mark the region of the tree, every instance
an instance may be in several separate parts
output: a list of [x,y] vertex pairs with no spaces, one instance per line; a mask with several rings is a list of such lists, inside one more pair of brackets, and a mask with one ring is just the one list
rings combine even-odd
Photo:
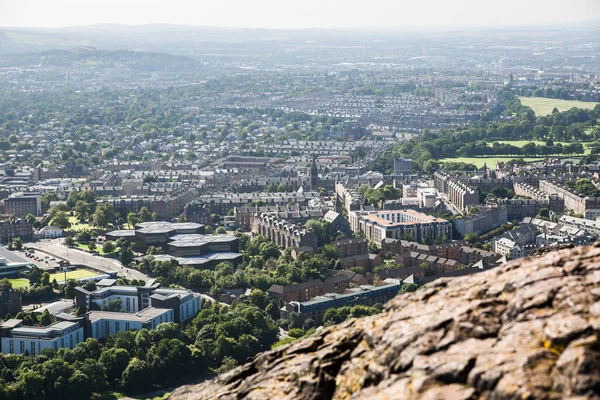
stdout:
[[50,275],[48,272],[44,272],[42,275],[41,280],[41,282],[40,282],[42,286],[48,286],[51,284],[50,279]]
[[125,266],[129,266],[129,265],[134,259],[134,254],[130,247],[126,246],[122,248],[120,256],[120,262]]
[[479,241],[479,237],[477,234],[473,233],[468,233],[464,235],[464,240],[470,243],[470,244],[474,244]]
[[58,211],[50,221],[50,225],[55,226],[61,229],[67,229],[71,227],[71,223],[70,222],[67,214],[63,211]]
[[109,254],[113,253],[116,249],[115,243],[111,241],[107,241],[103,244],[102,249],[105,254]]
[[91,212],[91,208],[89,204],[82,200],[78,200],[75,207],[74,211],[77,218],[82,223],[86,221],[89,216]]
[[111,300],[104,306],[102,308],[103,311],[120,312],[122,308],[122,299],[118,298],[117,299]]
[[42,314],[40,320],[40,324],[43,326],[47,326],[52,324],[53,323],[53,319],[48,310],[46,308]]
[[238,363],[236,359],[232,357],[227,356],[225,357],[224,357],[220,367],[219,367],[217,371],[220,375],[221,374],[225,373],[233,369],[238,366]]
[[12,288],[12,283],[6,278],[4,278],[0,280],[0,291],[9,290],[13,289]]
[[122,348],[111,348],[102,352],[99,360],[106,370],[107,379],[112,383],[118,381],[121,377],[124,371],[127,367],[129,363],[130,357],[128,351]]
[[64,291],[65,297],[72,299],[75,297],[75,288],[76,288],[78,284],[76,280],[72,279],[68,279],[64,287]]
[[41,280],[43,272],[40,268],[34,266],[31,270],[29,274],[29,281],[30,285],[37,285],[41,283]]
[[139,212],[138,215],[139,221],[141,222],[145,222],[152,221],[152,215],[147,207],[142,207]]
[[65,246],[69,247],[73,247],[75,244],[73,237],[69,236],[67,236],[64,241]]
[[121,381],[121,385],[126,393],[138,393],[148,389],[148,382],[147,380],[148,376],[152,376],[152,370],[147,362],[134,358],[129,363],[123,372]]
[[127,216],[127,220],[129,227],[133,229],[139,222],[139,217],[136,213],[132,212],[129,212]]
[[22,241],[20,237],[19,237],[12,239],[12,243],[15,250],[22,250]]
[[215,233],[220,234],[226,234],[226,229],[224,227],[220,226],[216,229]]
[[91,241],[88,245],[89,250],[92,251],[92,252],[96,250],[96,243],[93,241]]

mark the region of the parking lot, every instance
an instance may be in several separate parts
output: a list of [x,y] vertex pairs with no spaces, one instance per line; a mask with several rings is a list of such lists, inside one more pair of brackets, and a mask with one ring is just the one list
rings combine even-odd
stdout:
[[61,265],[59,263],[61,260],[54,257],[46,254],[42,252],[33,250],[24,250],[16,253],[20,253],[19,254],[35,264],[35,265],[41,269],[47,270],[49,269],[53,270]]

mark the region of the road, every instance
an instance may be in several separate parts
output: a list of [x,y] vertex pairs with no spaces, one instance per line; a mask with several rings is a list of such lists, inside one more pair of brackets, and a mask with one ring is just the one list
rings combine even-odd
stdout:
[[152,278],[132,268],[123,268],[122,264],[116,260],[90,254],[78,249],[68,248],[63,244],[61,239],[52,239],[24,244],[24,247],[37,249],[51,255],[68,261],[72,264],[79,264],[88,266],[95,269],[103,271],[107,273],[116,272],[124,275],[129,279],[140,279],[147,281]]

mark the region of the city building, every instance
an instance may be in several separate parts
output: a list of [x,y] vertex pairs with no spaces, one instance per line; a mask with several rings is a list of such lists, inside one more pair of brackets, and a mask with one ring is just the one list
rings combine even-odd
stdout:
[[412,160],[410,159],[399,158],[395,158],[393,167],[394,175],[404,175],[409,174],[412,168]]
[[103,287],[92,292],[86,290],[80,287],[76,287],[75,300],[75,306],[83,313],[100,310],[111,302],[119,299],[122,313],[124,319],[128,313],[137,313],[150,307],[161,309],[173,309],[172,320],[177,323],[184,322],[194,317],[200,310],[201,306],[200,295],[194,293],[190,290],[186,289],[160,288],[160,284],[150,282],[143,286],[114,286]]
[[24,354],[32,356],[39,355],[44,349],[50,349],[57,351],[61,348],[67,348],[72,349],[79,343],[84,340],[84,330],[78,323],[65,321],[55,323],[46,327],[23,326],[23,320],[15,319],[11,319],[0,325],[0,334],[1,352],[5,354]]
[[24,241],[29,241],[33,239],[33,226],[31,222],[26,220],[24,219],[16,219],[10,220],[0,221],[0,243],[6,244],[16,238],[20,238]]
[[297,225],[288,222],[284,220],[279,220],[275,217],[268,214],[264,214],[255,220],[252,232],[258,234],[263,235],[277,245],[283,248],[309,248],[314,252],[318,250],[317,235],[309,228],[303,228]]
[[19,272],[23,272],[29,270],[34,264],[34,263],[7,249],[3,247],[0,247],[0,278],[16,276]]
[[408,239],[420,242],[430,241],[432,244],[436,239],[446,241],[452,239],[452,224],[446,220],[434,217],[412,210],[389,210],[387,211],[378,211],[350,213],[351,225],[352,227],[352,220],[356,220],[355,224],[360,232],[364,234],[367,239],[379,244],[386,238]]
[[507,215],[507,209],[505,205],[489,208],[483,208],[478,212],[474,214],[462,216],[459,218],[455,219],[454,224],[457,232],[463,237],[469,233],[480,235],[495,229],[508,222]]
[[2,201],[5,214],[12,215],[16,217],[24,217],[30,214],[37,216],[42,216],[41,194],[38,192],[17,192],[12,194],[7,198]]
[[175,321],[174,310],[169,308],[162,308],[149,307],[134,313],[130,313],[103,311],[90,311],[87,315],[89,333],[89,337],[97,339],[102,339],[109,335],[114,335],[120,332],[134,330],[138,331],[142,329],[153,329],[162,323]]
[[297,313],[301,321],[311,318],[319,325],[322,321],[323,316],[328,309],[345,306],[364,305],[371,306],[378,303],[383,304],[396,296],[402,286],[399,280],[387,280],[378,285],[364,285],[346,290],[344,293],[328,293],[324,295],[316,297],[310,300],[301,302],[295,301],[288,302],[280,311],[280,318],[287,319],[292,312]]

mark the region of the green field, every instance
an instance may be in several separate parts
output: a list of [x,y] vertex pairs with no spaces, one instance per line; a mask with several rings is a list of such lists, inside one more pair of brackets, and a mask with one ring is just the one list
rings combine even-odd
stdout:
[[561,112],[570,110],[570,109],[575,107],[585,109],[592,109],[599,103],[593,102],[585,102],[574,100],[565,100],[535,97],[519,97],[523,106],[526,106],[531,108],[537,116],[542,116],[551,114],[554,108],[557,108]]
[[9,279],[9,280],[11,283],[13,288],[15,289],[29,286],[29,280],[25,278],[16,278],[14,279]]
[[509,161],[513,159],[522,159],[527,162],[541,161],[545,158],[536,157],[532,158],[524,157],[460,157],[456,158],[446,158],[438,160],[440,162],[462,162],[472,164],[478,168],[482,168],[485,162],[490,169],[495,169],[499,162],[505,162]]
[[[82,269],[78,269],[76,270],[67,272],[66,275],[67,280],[70,279],[78,279],[91,277],[95,276],[100,275],[100,273],[88,270]],[[64,281],[65,275],[62,271],[58,273],[50,274],[50,280],[56,279],[58,281]]]
[[71,222],[71,227],[66,230],[77,232],[87,230],[91,230],[93,229],[89,224],[85,223],[80,223],[76,217],[74,216],[70,216],[69,219],[70,224]]
[[[76,246],[81,249],[84,250],[89,250],[89,248],[88,244],[76,242]],[[105,255],[108,254],[104,252],[102,246],[97,244],[96,247],[96,249],[94,251],[101,255]],[[109,254],[114,254],[119,252],[121,248],[117,247],[116,247],[114,252]]]

